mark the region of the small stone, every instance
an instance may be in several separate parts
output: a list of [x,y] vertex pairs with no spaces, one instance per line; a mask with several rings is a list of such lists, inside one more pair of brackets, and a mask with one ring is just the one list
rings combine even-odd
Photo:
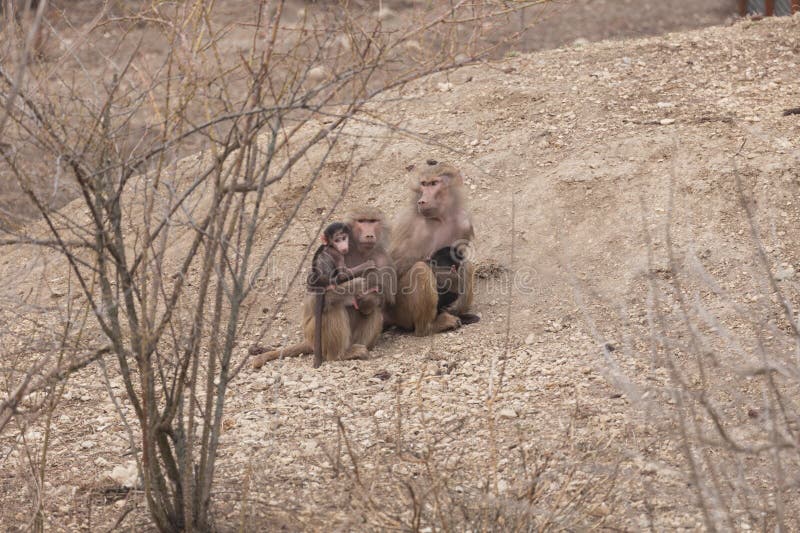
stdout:
[[121,486],[129,488],[136,488],[140,486],[139,481],[139,477],[137,467],[135,461],[129,461],[123,465],[118,465],[112,469],[113,470],[105,475],[110,478]]
[[373,378],[375,378],[381,381],[383,381],[387,380],[391,377],[391,373],[387,370],[386,371],[385,369],[380,371],[373,375]]
[[791,280],[795,275],[795,269],[791,266],[787,266],[780,269],[776,272],[775,277],[776,281],[782,281]]
[[291,455],[286,455],[281,457],[280,456],[279,460],[282,464],[287,465],[288,465],[294,462],[295,458]]
[[419,42],[415,40],[410,40],[405,43],[405,47],[410,50],[418,52],[422,50],[422,48]]
[[441,92],[448,92],[452,90],[453,86],[453,84],[449,82],[442,82],[437,84],[437,89]]
[[376,15],[378,19],[383,21],[392,17],[395,15],[395,12],[391,9],[385,6],[383,6],[377,11]]
[[91,441],[83,441],[81,444],[81,448],[83,449],[87,449],[87,450],[92,448],[95,446],[95,442]]
[[251,389],[257,391],[264,390],[268,388],[270,384],[266,377],[258,377],[251,385]]
[[664,118],[666,119],[661,119],[659,122],[660,125],[670,125],[675,123],[675,119],[669,118]]
[[[40,440],[42,435],[40,431],[31,430],[24,434],[24,439],[28,442],[36,441]],[[20,437],[18,437],[17,441],[21,441],[23,439]]]
[[514,409],[510,408],[502,408],[498,413],[498,415],[502,418],[511,419],[519,417],[517,413]]
[[599,505],[590,510],[590,515],[597,517],[605,517],[609,515],[611,511],[605,502],[601,502]]
[[525,342],[526,345],[531,345],[535,342],[536,336],[535,338],[535,334],[531,333],[526,337],[524,342]]
[[580,47],[585,46],[589,44],[589,40],[585,38],[580,37],[575,39],[572,44],[576,47]]
[[[311,68],[308,72],[307,76],[310,81],[315,84],[318,84],[325,80],[328,76],[328,70],[323,66],[319,65]],[[278,313],[279,315],[282,313]]]
[[345,50],[350,50],[352,46],[350,39],[347,35],[341,35],[335,39],[335,44]]

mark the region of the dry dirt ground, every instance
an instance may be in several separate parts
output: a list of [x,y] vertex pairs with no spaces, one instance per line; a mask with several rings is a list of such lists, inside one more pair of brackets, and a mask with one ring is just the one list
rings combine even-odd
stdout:
[[[680,368],[690,388],[702,386],[737,440],[756,435],[766,426],[760,380],[743,372],[759,365],[759,341],[778,363],[788,361],[792,340],[758,256],[734,177],[736,168],[776,285],[795,309],[800,303],[794,271],[800,268],[800,148],[800,119],[781,110],[799,105],[800,17],[737,24],[643,39],[602,42],[519,56],[426,79],[377,109],[428,141],[397,135],[386,147],[383,130],[365,125],[349,128],[363,155],[381,148],[353,184],[347,203],[372,203],[393,214],[406,200],[404,166],[432,157],[453,162],[465,170],[476,231],[480,277],[475,308],[483,320],[458,331],[423,339],[388,331],[367,361],[333,363],[311,373],[308,358],[279,361],[257,372],[246,371],[230,390],[218,472],[219,528],[354,530],[414,529],[414,501],[424,501],[440,514],[425,519],[461,530],[509,529],[517,517],[556,529],[704,530],[696,477],[688,469],[680,435],[690,417],[670,375]],[[71,380],[53,424],[46,502],[47,525],[54,530],[107,530],[129,505],[138,505],[122,522],[134,531],[149,527],[139,493],[116,501],[107,472],[130,460],[124,430],[93,366]],[[302,287],[294,287],[276,322],[268,324],[276,288],[285,287],[316,228],[316,208],[327,205],[338,180],[333,173],[318,186],[281,243],[277,260],[263,280],[240,339],[239,357],[266,330],[267,339],[297,340]],[[729,529],[774,527],[773,457],[755,455],[714,464],[720,479],[745,481],[751,492],[730,488]],[[14,435],[0,436],[0,523],[8,530],[27,529],[31,513],[23,446]],[[65,282],[58,261],[20,248],[0,260],[0,278],[17,282],[3,296],[8,302],[45,280],[56,296]],[[791,530],[800,527],[796,497],[782,502]],[[788,479],[798,478],[797,455],[781,460]],[[32,447],[40,446],[41,431],[31,427],[26,438]],[[260,247],[267,247],[273,222],[266,221]],[[726,456],[711,444],[699,457]],[[533,515],[521,502],[533,493]],[[795,396],[797,380],[782,385]],[[111,376],[121,399],[119,376]],[[697,323],[686,327],[684,313]]]
[[[488,33],[495,42],[524,29],[511,46],[501,45],[494,55],[499,57],[508,52],[526,52],[557,47],[579,40],[590,41],[636,37],[731,22],[735,10],[734,0],[710,0],[700,3],[689,0],[574,0],[552,2],[526,9],[522,15],[517,13],[496,19]],[[68,48],[76,50],[81,62],[74,67],[95,80],[107,77],[107,58],[125,54],[117,37],[124,34],[127,38],[122,45],[131,48],[139,46],[140,60],[155,68],[163,62],[165,55],[159,30],[143,25],[129,31],[116,24],[103,25],[87,39],[82,33],[102,11],[108,19],[121,19],[147,4],[141,0],[118,0],[109,2],[97,0],[53,0],[48,18],[53,30],[48,31],[41,50],[44,61],[56,62]],[[217,5],[212,22],[219,28],[230,24],[226,41],[230,44],[221,51],[232,62],[237,62],[239,53],[250,45],[248,22],[253,18],[253,1],[236,0]],[[0,221],[16,223],[34,215],[35,211],[12,179],[0,173]],[[382,3],[391,20],[405,20],[424,7],[422,3],[405,0],[387,0]],[[302,0],[287,0],[285,9],[287,21],[301,18],[303,10],[324,10],[332,1],[310,2]],[[66,184],[53,196],[52,205],[59,207],[76,196]],[[358,10],[370,3],[355,2]],[[52,184],[42,183],[40,188],[47,191]],[[26,157],[35,160],[38,154],[30,153]],[[136,118],[132,127],[142,126]],[[198,150],[199,146],[188,145],[188,149]]]

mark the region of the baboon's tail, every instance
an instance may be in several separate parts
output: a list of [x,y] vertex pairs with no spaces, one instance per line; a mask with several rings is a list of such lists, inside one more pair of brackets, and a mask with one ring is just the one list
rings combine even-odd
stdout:
[[289,346],[279,349],[266,352],[255,357],[252,362],[253,369],[259,369],[267,362],[281,358],[288,357],[295,357],[304,354],[309,354],[314,352],[313,346],[306,342],[302,342],[297,344]]

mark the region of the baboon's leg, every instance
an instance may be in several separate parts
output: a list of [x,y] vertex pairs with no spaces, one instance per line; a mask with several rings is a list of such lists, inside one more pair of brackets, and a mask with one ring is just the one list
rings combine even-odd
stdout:
[[[326,296],[326,305],[322,317],[322,340],[321,338],[323,360],[339,360],[344,356],[351,345],[350,325],[347,310],[342,304],[335,307],[327,307],[327,293]],[[314,343],[316,327],[315,312],[316,294],[309,294],[304,298],[303,309],[303,327],[305,339],[303,342],[261,354],[254,358],[252,363],[253,369],[258,369],[267,362],[284,357],[292,357],[307,354],[314,353]]]
[[[315,328],[314,337],[314,350],[313,367],[318,368],[324,359],[322,353],[322,328]],[[315,294],[314,313],[315,321],[321,322],[324,309],[325,294]]]
[[[329,296],[326,292],[326,305],[322,317],[321,340],[323,361],[340,360],[352,343],[351,338],[350,326],[347,309],[342,305],[327,307]],[[316,325],[314,318],[314,312],[315,295],[309,295],[304,302],[304,331],[306,338],[306,342],[310,344],[315,337]]]
[[438,294],[436,288],[436,280],[432,269],[424,262],[416,262],[399,280],[395,304],[390,310],[390,317],[392,322],[403,329],[412,330],[419,336],[429,335],[432,331],[432,326],[437,314]]
[[353,344],[347,351],[339,360],[363,359],[367,358],[369,353],[367,347],[362,344]]
[[382,331],[383,325],[383,315],[380,308],[376,307],[372,313],[366,314],[351,308],[349,310],[349,315],[352,334],[351,340],[355,344],[365,345],[369,350],[375,345]]
[[455,329],[461,326],[461,322],[458,317],[444,311],[439,313],[431,326],[431,332],[436,333]]
[[457,289],[458,297],[453,303],[447,306],[446,311],[454,315],[459,316],[467,313],[471,306],[473,301],[474,291],[474,265],[470,262],[466,261],[458,268],[458,285]]

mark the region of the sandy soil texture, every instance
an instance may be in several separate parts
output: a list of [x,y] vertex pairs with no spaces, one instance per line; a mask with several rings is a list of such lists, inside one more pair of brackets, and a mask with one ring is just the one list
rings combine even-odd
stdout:
[[[382,115],[427,140],[397,135],[386,147],[384,130],[371,125],[351,125],[347,131],[362,155],[375,152],[350,189],[345,204],[371,203],[392,215],[408,200],[403,167],[430,158],[449,161],[463,168],[476,230],[479,274],[475,309],[481,322],[428,339],[387,331],[367,361],[332,363],[312,373],[308,357],[281,361],[241,375],[229,393],[219,466],[219,528],[311,530],[414,530],[414,502],[427,501],[426,519],[460,530],[508,530],[534,523],[547,529],[702,530],[707,522],[681,438],[685,432],[708,437],[707,447],[697,452],[701,479],[743,480],[716,488],[731,503],[725,528],[773,527],[777,508],[769,487],[775,483],[774,455],[759,452],[735,454],[717,444],[709,415],[693,413],[691,405],[713,405],[734,442],[759,444],[765,432],[764,353],[768,353],[788,398],[797,393],[795,339],[782,305],[800,306],[797,271],[800,267],[800,117],[782,111],[800,105],[800,17],[751,21],[637,39],[628,36],[725,20],[724,1],[669,23],[619,23],[614,6],[653,14],[668,4],[690,10],[690,2],[580,2],[564,32],[529,35],[526,48],[564,47],[512,57],[424,79],[376,106]],[[140,493],[118,498],[108,472],[130,460],[124,429],[93,366],[70,379],[53,426],[47,520],[53,530],[93,530],[111,527],[129,504],[137,506],[123,524],[138,530],[149,526]],[[319,210],[339,185],[335,159],[286,234],[250,310],[238,347],[241,359],[265,330],[276,287],[286,287],[314,233]],[[31,516],[19,437],[0,437],[0,523],[10,530],[24,530]],[[44,283],[57,296],[66,280],[51,257],[20,247],[0,260],[0,278],[16,280],[2,296],[10,302]],[[265,338],[279,343],[299,340],[302,287],[296,286]],[[793,481],[798,473],[796,405],[786,406],[787,449],[780,469]],[[274,196],[275,220],[266,221],[257,248],[263,252],[280,218],[280,195]],[[796,501],[782,501],[787,524],[797,528],[800,514]],[[3,318],[13,334],[24,335],[26,323],[9,315]],[[298,184],[288,179],[279,192],[290,196]],[[115,394],[123,395],[119,376],[111,375]],[[591,44],[574,39],[620,38]],[[27,437],[33,444],[42,435],[31,429]],[[55,295],[49,306],[66,305]]]

